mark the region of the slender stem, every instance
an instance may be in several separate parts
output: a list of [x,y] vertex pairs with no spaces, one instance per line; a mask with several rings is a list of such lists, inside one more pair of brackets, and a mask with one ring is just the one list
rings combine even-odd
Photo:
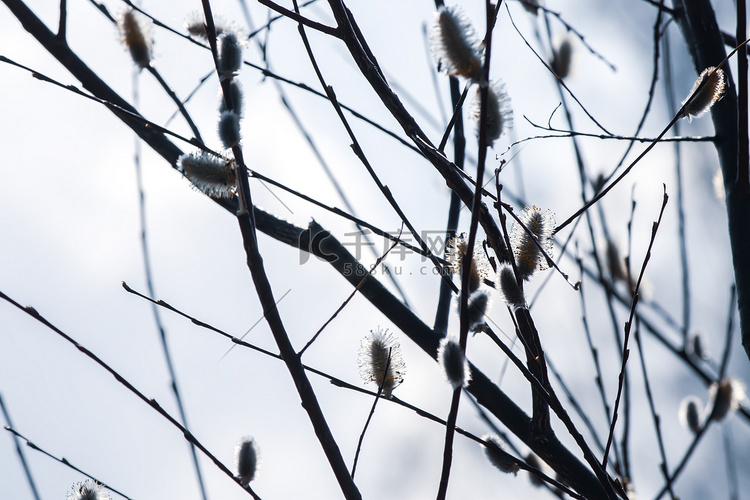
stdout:
[[[607,134],[611,134],[604,126],[600,124],[573,93],[561,78],[557,77],[557,79],[560,84],[577,104],[581,109],[597,127]],[[551,67],[536,51],[526,39],[516,25],[506,3],[506,10],[511,23],[517,34],[519,35],[526,45],[551,74],[555,75],[554,71]]]
[[[433,328],[438,333],[445,335],[447,331],[451,309],[451,304],[453,295],[451,287],[441,279],[440,284],[437,308]],[[451,191],[449,208],[448,213],[448,219],[445,236],[445,247],[447,252],[448,244],[452,238],[456,236],[460,213],[461,205],[461,200],[455,192]]]
[[[656,13],[656,17],[652,31],[653,33],[652,68],[652,74],[649,88],[647,101],[633,135],[638,136],[644,125],[646,120],[650,114],[652,104],[654,100],[656,85],[659,79],[660,41],[661,33],[668,33],[667,29],[662,29],[662,25],[663,9],[658,9]],[[605,179],[605,183],[609,181],[619,169],[627,158],[635,142],[631,141],[625,149],[620,158],[617,164],[610,174]],[[662,5],[665,0],[659,0]]]
[[337,316],[354,297],[364,283],[367,277],[371,275],[393,249],[396,245],[395,241],[386,251],[383,255],[380,255],[376,261],[371,267],[367,275],[363,277],[359,284],[354,288],[350,294],[331,316],[318,330],[298,353],[301,358],[304,353],[319,336],[322,332]]
[[[450,77],[451,93],[453,104],[453,113],[450,120],[447,125],[440,142],[438,146],[438,150],[443,152],[454,126],[457,128],[460,126],[462,130],[460,135],[463,135],[463,105],[470,89],[470,84],[467,84],[462,93],[458,94],[458,80],[454,77]],[[454,161],[457,167],[463,169],[463,159],[460,164]],[[454,84],[456,87],[456,94],[454,94]],[[458,155],[458,152],[454,150],[454,155]],[[460,153],[465,156],[465,151]],[[459,134],[458,129],[455,134]],[[457,139],[454,136],[454,141]]]
[[[242,149],[236,144],[232,149],[237,165],[237,178],[240,197],[240,210],[236,212],[247,260],[247,264],[266,319],[284,361],[297,389],[303,406],[307,412],[319,441],[346,499],[360,499],[361,495],[353,481],[336,442],[327,423],[301,362],[292,345],[277,308],[272,289],[266,273],[258,245],[255,216]],[[209,0],[202,0],[206,24],[206,28],[215,64],[218,72],[218,56],[213,18]],[[224,98],[227,104],[227,108],[231,108],[229,81],[221,80]]]
[[380,386],[376,395],[362,431],[359,438],[352,467],[351,474],[352,479],[354,478],[358,461],[362,446],[363,440],[375,411],[377,404],[381,397],[385,383],[386,383],[388,371],[390,366],[392,349],[389,350],[385,365],[382,373]]
[[[533,136],[518,140],[510,144],[508,150],[519,144],[532,140],[556,138],[569,138],[574,136],[599,139],[604,140],[631,141],[643,143],[653,142],[656,139],[647,137],[629,135],[599,134],[560,128],[536,123],[524,115],[523,119],[535,128],[552,132],[558,132],[555,134]],[[661,142],[715,142],[716,136],[670,136],[672,137],[662,137]]]
[[[678,232],[682,280],[682,329],[683,339],[686,343],[690,328],[691,312],[690,281],[690,274],[688,262],[686,230],[684,203],[685,195],[684,191],[685,187],[683,175],[682,149],[680,143],[674,143],[675,169],[677,187],[677,200]],[[674,86],[672,71],[672,62],[668,31],[665,31],[664,42],[664,85],[667,98],[667,105],[670,114],[674,115],[677,111],[675,103]],[[675,134],[680,135],[680,126],[679,122],[674,125]]]
[[[661,430],[661,418],[657,412],[646,367],[646,362],[640,336],[640,328],[637,326],[634,334],[642,371],[647,399],[652,417],[660,455],[661,459],[660,469],[666,480],[666,485],[672,500],[678,500],[672,488],[671,480],[668,473],[669,468]],[[636,318],[636,326],[638,322]]]
[[[451,128],[455,129],[453,136],[454,163],[459,169],[463,169],[466,150],[466,142],[464,131],[463,115],[460,111],[467,92],[460,93],[458,78],[450,76],[449,81],[451,100],[454,110],[440,146],[438,150],[442,150],[449,137]],[[452,292],[450,287],[441,279],[435,321],[433,327],[435,331],[444,335],[447,331],[451,306]],[[446,243],[445,247],[446,253],[448,248],[447,243],[455,236],[457,231],[461,207],[461,200],[455,191],[451,190],[445,239]],[[442,0],[436,0],[435,4],[438,9],[444,4]],[[435,75],[434,71],[430,74]]]
[[[494,5],[488,0],[485,4],[486,8],[486,28],[484,61],[481,78],[479,82],[480,94],[480,109],[477,178],[473,200],[469,234],[466,251],[461,262],[461,277],[459,346],[463,356],[465,356],[468,340],[469,324],[468,309],[470,289],[471,271],[479,220],[478,216],[481,204],[482,181],[484,177],[488,144],[487,139],[487,116],[490,66],[492,43],[492,32],[495,25],[496,15]],[[443,456],[443,462],[437,500],[442,500],[446,499],[452,461],[454,434],[451,424],[456,422],[457,418],[462,387],[455,387],[448,416]],[[498,4],[498,8],[502,5],[502,0]]]
[[180,112],[189,126],[195,138],[202,143],[204,142],[196,125],[187,111],[183,103],[167,83],[157,69],[152,65],[145,67],[157,80],[161,86],[177,106]]
[[729,500],[739,500],[739,491],[737,471],[737,460],[735,456],[732,435],[730,426],[726,425],[721,426],[723,446],[724,447],[725,465],[727,473],[729,495],[728,496]]
[[382,183],[372,167],[340,107],[334,90],[325,80],[315,58],[304,28],[301,24],[298,29],[310,61],[319,80],[352,142],[351,147],[383,195],[413,236],[435,267],[444,282],[450,286],[455,287],[449,277],[445,268],[429,249],[403,211],[387,186]]
[[[473,192],[462,179],[455,165],[439,152],[406,109],[386,81],[371,52],[364,47],[353,19],[342,0],[328,0],[331,9],[341,31],[342,38],[359,69],[383,103],[423,154],[444,178],[448,186],[459,194],[463,203],[468,206],[472,206],[474,197]],[[480,222],[490,245],[501,262],[509,261],[507,250],[500,236],[499,231],[486,206],[482,205],[480,216]]]
[[647,265],[650,259],[651,253],[657,232],[661,223],[662,217],[668,201],[668,197],[665,185],[664,190],[663,201],[658,219],[652,226],[651,238],[649,244],[633,293],[633,297],[629,316],[628,320],[625,324],[625,335],[622,353],[622,361],[619,378],[618,390],[613,411],[613,415],[608,438],[603,457],[603,468],[607,464],[610,447],[612,443],[618,415],[619,406],[624,384],[626,370],[626,366],[629,356],[629,351],[628,346],[635,310],[639,300],[639,291],[645,271]]
[[447,493],[448,483],[452,461],[453,444],[455,434],[454,429],[457,419],[457,415],[462,391],[462,387],[456,387],[453,391],[451,401],[450,409],[448,414],[444,446],[442,468],[437,496],[437,500],[445,500]]
[[[300,132],[305,139],[314,155],[349,213],[354,214],[357,212],[348,196],[320,151],[312,137],[291,105],[284,89],[278,79],[274,79],[273,81],[282,103]],[[374,244],[367,233],[363,231],[363,226],[357,223],[357,228],[361,231],[365,241],[364,243],[369,249],[377,260],[380,256]],[[406,295],[399,283],[394,273],[388,272],[386,274],[400,295],[405,304],[409,305]],[[299,6],[295,3],[295,12],[299,13]],[[256,39],[259,46],[263,52],[260,42]],[[387,265],[383,263],[384,268],[387,269]],[[419,252],[424,254],[424,249]],[[250,18],[246,19],[250,24]],[[266,61],[269,66],[270,70],[270,63]]]
[[[602,374],[598,351],[593,341],[588,323],[585,296],[585,288],[582,281],[580,292],[580,296],[582,320],[582,324],[587,342],[594,366],[596,375],[596,383],[608,426],[611,426],[610,407],[607,398],[605,387],[603,381],[604,379]],[[583,269],[582,260],[578,258],[578,262],[581,270]]]

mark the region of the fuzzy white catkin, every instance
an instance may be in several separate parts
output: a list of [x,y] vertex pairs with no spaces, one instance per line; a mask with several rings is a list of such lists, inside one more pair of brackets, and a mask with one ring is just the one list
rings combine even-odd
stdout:
[[519,286],[512,268],[510,265],[504,265],[499,268],[496,283],[496,288],[508,306],[515,310],[521,308],[526,307],[525,299],[522,288]]
[[218,68],[219,74],[222,80],[229,79],[231,80],[241,67],[243,61],[242,56],[242,48],[238,39],[235,33],[230,31],[224,31],[218,38]]
[[495,435],[487,435],[483,437],[485,444],[483,445],[486,456],[491,463],[502,472],[516,474],[519,469],[517,462],[512,456],[505,452],[501,441],[499,437]]
[[240,115],[233,111],[225,111],[221,113],[218,128],[218,135],[225,149],[230,149],[239,144],[241,138],[240,131]]
[[89,479],[82,483],[75,484],[71,492],[66,495],[66,500],[111,500],[111,497],[105,494],[101,486]]
[[699,76],[688,95],[689,96],[683,103],[682,116],[686,118],[690,121],[705,114],[711,107],[723,97],[726,85],[724,70],[713,67],[708,67]]
[[466,359],[458,342],[450,338],[446,337],[441,340],[438,352],[438,361],[445,378],[451,385],[455,389],[465,386],[470,382],[471,378],[470,370]]
[[721,421],[728,415],[738,409],[741,401],[746,400],[745,385],[740,381],[733,378],[725,377],[718,383],[712,384],[709,388],[709,399],[713,402],[712,406],[711,419],[715,421]]
[[144,68],[150,65],[152,58],[152,47],[153,43],[151,35],[151,22],[144,16],[132,9],[127,9],[121,13],[118,19],[117,24],[121,40],[129,51],[132,59],[140,68]]
[[[531,206],[524,209],[519,215],[519,219],[523,224],[515,223],[511,231],[511,244],[515,254],[517,271],[521,279],[528,280],[536,270],[543,270],[547,268],[547,263],[544,253],[551,258],[553,249],[551,237],[555,226],[554,217],[550,211]],[[524,227],[528,228],[528,233]]]
[[[468,298],[467,317],[470,331],[473,331],[485,323],[484,317],[490,304],[490,295],[484,290],[479,290],[470,294]],[[461,298],[459,294],[459,304],[461,304]]]
[[[185,26],[186,29],[191,36],[201,38],[204,40],[208,41],[206,30],[204,14],[201,12],[194,12],[188,16]],[[231,31],[238,35],[239,39],[243,38],[238,33],[242,30],[231,22],[230,22],[219,16],[214,16],[213,19],[217,37],[226,31]]]
[[[525,458],[526,464],[538,470],[543,472],[545,467],[539,457],[532,452],[529,452]],[[532,485],[539,487],[544,486],[544,481],[540,477],[535,474],[529,473],[529,479]]]
[[257,471],[259,460],[259,455],[257,446],[253,438],[244,437],[237,446],[235,452],[235,458],[237,475],[242,485],[247,485],[254,479]]
[[[469,275],[469,292],[472,293],[478,290],[481,284],[488,275],[489,264],[486,255],[478,241],[474,246]],[[453,237],[449,240],[447,247],[446,255],[451,273],[462,276],[464,258],[468,249],[468,241],[465,234],[461,234]]]
[[694,396],[688,396],[681,402],[678,413],[679,419],[682,425],[694,433],[696,433],[700,430],[701,424],[701,415],[703,412],[701,400]]
[[570,39],[565,37],[553,51],[552,70],[561,78],[566,78],[570,73],[573,51],[573,47]]
[[227,108],[226,101],[222,92],[220,92],[220,97],[219,112],[222,113],[228,110],[233,111],[238,114],[240,118],[243,116],[243,92],[241,84],[237,79],[233,79],[230,83],[230,90],[231,108]]
[[435,17],[430,34],[430,47],[438,64],[449,76],[461,76],[476,80],[481,75],[481,52],[478,38],[472,26],[459,6],[442,7],[435,13]]
[[[485,137],[488,145],[492,147],[497,139],[511,130],[513,125],[512,110],[510,99],[504,84],[497,80],[490,83],[487,90],[486,129]],[[481,90],[479,85],[475,85],[475,93],[472,102],[471,111],[471,115],[477,123],[477,132],[479,129],[479,124],[481,117]]]
[[374,382],[382,388],[383,396],[390,397],[393,390],[402,383],[406,372],[405,364],[402,357],[400,345],[395,336],[386,330],[378,328],[362,339],[358,356],[358,361],[360,376],[367,382]]
[[178,162],[178,166],[198,190],[213,198],[228,198],[236,194],[236,179],[234,170],[231,163],[205,152],[180,155]]

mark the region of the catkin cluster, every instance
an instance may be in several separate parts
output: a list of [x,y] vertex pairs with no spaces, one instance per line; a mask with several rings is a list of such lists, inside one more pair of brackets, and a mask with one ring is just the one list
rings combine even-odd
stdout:
[[220,116],[218,127],[218,135],[225,149],[230,149],[239,144],[241,138],[240,129],[240,120],[242,116],[242,90],[239,83],[235,78],[241,67],[243,61],[242,56],[242,47],[236,34],[231,31],[223,31],[218,37],[217,70],[221,81],[229,81],[229,93],[222,92],[219,109]]
[[[471,106],[471,116],[478,122],[481,118],[481,84],[483,65],[483,46],[470,22],[459,6],[442,7],[436,12],[430,34],[431,49],[439,69],[450,76],[459,76],[468,79],[470,83],[476,84]],[[504,85],[499,81],[491,81],[487,86],[487,102],[485,114],[486,131],[485,139],[491,147],[498,138],[512,128],[512,114],[509,98]]]
[[510,238],[510,244],[513,250],[514,264],[504,263],[499,268],[495,286],[508,306],[514,309],[526,307],[525,298],[523,293],[522,282],[530,279],[537,270],[543,270],[548,269],[552,255],[552,235],[555,227],[554,216],[549,210],[543,210],[534,206],[525,208],[519,215],[518,221],[512,228]]
[[[491,297],[487,287],[483,285],[489,274],[490,266],[481,246],[475,246],[469,267],[468,288],[465,292],[468,296],[468,305],[467,310],[469,329],[476,332],[484,323],[484,316],[491,303]],[[468,244],[467,237],[464,234],[451,238],[448,243],[446,255],[450,271],[455,275],[462,277],[463,263],[468,251]],[[462,302],[460,294],[458,298],[459,314]]]
[[[217,130],[220,141],[225,149],[230,149],[240,144],[241,136],[241,120],[243,116],[243,94],[241,85],[236,77],[243,63],[242,46],[237,33],[227,25],[216,28],[220,33],[217,38],[217,72],[221,82],[226,83],[229,91],[220,93],[218,109],[219,117]],[[183,154],[178,161],[178,167],[191,181],[195,187],[209,196],[216,198],[228,198],[237,194],[235,163],[206,152]],[[194,20],[187,25],[187,30],[191,35],[206,38],[205,24]]]

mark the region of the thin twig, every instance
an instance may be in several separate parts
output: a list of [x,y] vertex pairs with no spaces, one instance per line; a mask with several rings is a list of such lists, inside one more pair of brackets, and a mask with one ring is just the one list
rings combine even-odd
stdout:
[[[598,134],[579,131],[562,129],[536,123],[525,115],[522,117],[532,126],[536,128],[553,132],[557,132],[557,134],[553,134],[533,136],[518,140],[510,144],[506,150],[501,156],[505,154],[514,146],[533,140],[559,138],[584,137],[605,140],[632,141],[644,143],[653,142],[654,138],[608,134]],[[673,136],[662,138],[660,142],[713,142],[717,138],[714,136]]]
[[[349,475],[346,465],[317,400],[316,396],[299,359],[295,352],[278,311],[271,287],[258,246],[254,208],[251,197],[246,168],[241,147],[234,144],[232,151],[237,163],[237,178],[240,197],[240,209],[237,215],[248,265],[256,292],[262,305],[265,317],[284,361],[297,389],[302,405],[308,414],[316,435],[345,497],[349,500],[360,499],[361,494]],[[215,28],[209,0],[201,0],[206,21],[206,29],[214,61],[218,73],[219,69]],[[229,86],[229,80],[221,80],[224,98],[227,105],[227,110],[231,108],[231,92]]]
[[[465,252],[461,262],[461,279],[459,345],[462,355],[465,356],[468,340],[469,325],[468,310],[471,274],[471,268],[473,264],[474,250],[479,222],[478,215],[481,204],[481,191],[482,187],[480,183],[484,176],[488,144],[487,137],[487,132],[489,81],[492,40],[492,34],[496,21],[496,11],[491,1],[487,0],[485,4],[485,14],[486,26],[484,54],[481,77],[479,82],[480,94],[479,137],[478,145],[477,182],[475,189],[470,224],[469,234]],[[454,434],[452,427],[457,419],[462,387],[454,387],[451,404],[447,420],[449,424],[446,429],[441,476],[436,500],[445,500],[447,493],[452,461]],[[497,7],[499,9],[503,1],[499,0]],[[461,109],[458,105],[454,115]],[[447,131],[443,140],[447,140]]]
[[728,497],[729,500],[739,500],[739,490],[737,470],[737,459],[734,455],[733,439],[730,426],[726,425],[721,426],[725,460],[725,467],[727,472],[728,488],[729,492]]
[[[463,122],[463,105],[468,94],[468,92],[471,84],[467,83],[459,98],[453,102],[453,112],[451,118],[446,127],[438,147],[438,151],[444,151],[445,146],[455,125],[460,121]],[[460,165],[455,161],[457,168],[463,169],[463,165]],[[455,81],[457,85],[457,80],[455,77],[451,77],[451,82]]]
[[[283,15],[275,15],[277,16],[270,17],[266,23],[259,28],[255,29],[248,34],[247,39],[249,40],[257,36],[261,32],[269,30],[272,24],[281,19],[285,19],[287,17]],[[318,1],[319,0],[309,0],[301,4],[300,7],[303,8],[308,6]],[[243,6],[246,4],[245,0],[241,0]],[[243,13],[245,10],[243,7]]]
[[[360,289],[367,277],[371,275],[396,245],[395,241],[386,251],[383,255],[379,256],[375,263],[371,266],[368,274],[362,278],[359,285],[354,288],[351,293],[337,309],[332,315],[318,330],[307,343],[297,354],[301,358],[303,354],[319,336],[322,332],[338,315],[349,303]],[[402,235],[399,232],[399,237]]]
[[[700,93],[709,84],[710,79],[704,78],[693,92],[684,102],[684,103],[677,113],[660,133],[629,165],[619,176],[593,198],[555,229],[554,234],[565,227],[596,203],[602,198],[629,173],[636,164],[648,154],[655,145],[659,143],[666,134],[679,119],[685,116],[684,113],[685,109],[691,102],[694,96]],[[736,51],[747,43],[747,39],[741,46],[736,48],[721,61],[715,68],[720,69]]]
[[382,183],[372,167],[340,107],[335,93],[332,87],[327,84],[318,65],[303,26],[299,24],[298,29],[309,59],[317,76],[345,129],[352,143],[351,147],[383,195],[413,236],[438,271],[442,279],[451,286],[455,286],[450,280],[445,268],[429,249],[396,201],[388,187]]
[[[169,135],[175,138],[207,151],[212,152],[210,149],[185,137],[171,131],[145,118],[133,110],[128,109],[120,105],[87,93],[73,85],[66,85],[56,80],[19,63],[4,56],[0,55],[0,62],[12,65],[24,70],[30,73],[32,77],[44,82],[52,84],[93,101],[104,105],[117,114],[126,115],[128,119],[135,120],[159,133]],[[219,156],[218,153],[213,152]]]
[[664,189],[663,201],[657,221],[653,223],[649,244],[633,293],[633,297],[629,317],[625,324],[625,331],[624,342],[622,352],[622,364],[619,377],[618,391],[614,405],[612,423],[610,427],[607,443],[603,457],[603,466],[606,467],[610,447],[613,440],[621,397],[625,378],[626,366],[629,356],[629,351],[628,346],[632,324],[639,298],[639,292],[646,267],[650,259],[653,246],[657,232],[661,223],[662,217],[668,201],[668,196],[666,192],[666,185]]
[[[688,333],[690,329],[691,313],[690,274],[687,250],[686,225],[684,208],[685,203],[682,156],[680,144],[676,143],[674,147],[675,161],[675,171],[677,187],[677,203],[678,229],[682,282],[682,332],[684,341],[687,342]],[[671,66],[672,62],[668,31],[665,33],[663,40],[664,50],[664,85],[669,113],[673,115],[677,112],[675,104],[674,84]],[[675,134],[680,135],[680,122],[674,125]]]
[[638,320],[636,318],[636,328],[634,334],[642,371],[647,399],[654,426],[658,446],[661,459],[661,462],[659,467],[666,480],[666,486],[672,500],[678,500],[672,488],[671,480],[668,471],[669,470],[664,442],[661,431],[661,418],[657,412],[646,367],[646,362],[640,337],[640,329]]
[[[297,82],[283,77],[268,69],[248,61],[243,61],[244,65],[258,71],[264,76],[295,87],[327,100],[326,94],[313,89],[305,83]],[[396,134],[369,118],[344,103],[340,103],[341,107],[349,112],[354,116],[393,138],[406,147],[417,154],[422,155],[421,151],[412,144]],[[206,44],[169,26],[134,4],[129,0],[121,0],[132,8],[152,20],[154,24],[183,39],[192,43],[197,46],[210,51],[210,47]],[[105,7],[101,6],[92,0],[89,0],[96,5],[111,22],[117,22],[108,12]],[[312,3],[317,0],[310,0],[302,6]],[[212,70],[211,75],[216,74]]]
[[[282,360],[281,356],[247,342],[184,312],[168,303],[162,300],[156,300],[131,288],[123,281],[122,286],[127,292],[156,305],[164,308],[190,321],[197,326],[218,334],[228,339],[235,345],[247,348],[277,360]],[[329,380],[332,385],[357,392],[372,397],[377,397],[378,393],[349,383],[310,366],[302,364],[305,370]],[[396,404],[414,412],[421,417],[446,427],[447,422],[439,417],[407,402],[391,394],[391,398],[380,398],[386,401]],[[546,394],[545,390],[539,381],[530,374],[524,365],[504,344],[495,334],[490,331],[491,335],[517,365],[527,379],[539,390]],[[561,489],[574,498],[584,499],[566,486],[544,475],[542,479]],[[455,432],[480,444],[484,444],[483,439],[456,425]],[[534,474],[534,470],[519,463],[519,467]]]
[[[23,306],[0,290],[0,299],[4,300],[19,309],[57,334],[113,376],[117,381],[163,417],[181,432],[187,441],[195,445],[205,455],[224,473],[240,486],[240,480],[221,462],[186,428],[161,407],[156,400],[147,397],[128,381],[91,351],[82,345],[46,319],[31,306]],[[250,492],[256,499],[258,498],[254,493]]]
[[[194,88],[190,92],[184,100],[180,100],[183,105],[188,103],[210,78],[214,76],[215,72],[213,69],[204,76],[205,77],[200,78],[198,82]],[[164,123],[165,128],[166,126],[167,128],[174,118],[180,114],[180,110],[176,109]]]
[[[344,190],[328,164],[307,128],[303,125],[302,121],[290,102],[283,87],[278,79],[272,79],[276,89],[279,94],[282,103],[305,140],[331,183],[344,204],[345,208],[352,214],[356,213],[353,205],[350,201]],[[393,273],[387,273],[387,275],[401,297],[405,304],[409,305],[406,295]],[[378,253],[366,232],[362,231],[362,226],[357,223],[357,229],[361,230],[365,240],[365,245],[369,247],[376,259],[379,257]],[[243,9],[249,29],[254,29],[245,0],[241,0],[241,4]],[[256,38],[256,43],[266,63],[269,70],[271,69],[270,63],[266,58],[266,52],[262,43]],[[295,12],[299,13],[299,7],[295,5]],[[382,265],[387,269],[387,264]]]
[[546,361],[549,372],[557,379],[557,382],[568,400],[573,409],[584,424],[589,432],[591,438],[598,449],[603,453],[604,447],[604,443],[602,443],[597,432],[586,411],[581,406],[569,386],[564,380],[560,372],[555,366],[551,359],[547,358]]
[[[594,344],[591,334],[588,322],[585,297],[584,293],[585,289],[583,285],[583,279],[582,277],[580,289],[581,319],[583,328],[594,366],[596,375],[595,380],[601,401],[608,427],[612,424],[611,420],[610,407],[607,398],[603,380],[603,376],[599,360],[598,350]],[[579,257],[578,261],[582,276],[583,274],[583,263]]]
[[604,132],[611,135],[611,133],[598,122],[583,105],[562,80],[562,79],[557,76],[551,67],[536,51],[526,39],[516,25],[506,3],[506,11],[510,21],[516,32],[521,38],[527,46],[538,59],[553,76],[554,74],[560,84],[566,91],[576,102],[582,110],[596,126],[600,128]]
[[177,96],[170,86],[169,86],[155,66],[149,64],[146,68],[154,77],[176,105],[193,133],[196,140],[202,143],[204,142],[196,125],[181,100]]
[[[662,29],[662,9],[658,9],[653,28],[653,41],[652,74],[648,94],[647,101],[633,135],[638,136],[644,125],[647,118],[650,114],[652,104],[654,100],[656,85],[659,75],[660,43],[659,43],[662,33],[666,33],[667,22]],[[610,174],[605,180],[605,183],[609,181],[619,169],[627,158],[635,142],[631,141],[625,149],[615,167]],[[659,0],[663,4],[665,0]]]
[[[586,40],[583,34],[573,27],[573,26],[563,19],[560,13],[552,10],[541,4],[541,2],[535,1],[534,6],[545,13],[554,16],[565,27],[567,31],[572,33],[577,37],[590,53],[602,61],[606,65],[608,66],[611,71],[615,72],[617,69],[614,64],[609,61],[609,60],[590,45]],[[520,0],[518,1],[526,2],[526,0]]]
[[378,402],[381,398],[381,394],[383,393],[383,389],[387,380],[387,376],[390,365],[391,359],[392,348],[389,348],[388,354],[381,379],[377,394],[376,395],[362,431],[359,438],[353,462],[351,473],[352,480],[354,478],[356,469],[364,438],[365,435],[375,411]]
[[[132,500],[131,498],[107,484],[70,463],[65,457],[59,458],[46,451],[15,430],[9,422],[8,425],[3,428],[14,436],[14,441],[18,442],[18,439],[24,440],[26,445],[30,448],[39,452],[83,475],[112,492],[128,500]],[[38,500],[39,498],[34,488],[34,497]],[[0,398],[0,406],[2,406],[2,401]]]

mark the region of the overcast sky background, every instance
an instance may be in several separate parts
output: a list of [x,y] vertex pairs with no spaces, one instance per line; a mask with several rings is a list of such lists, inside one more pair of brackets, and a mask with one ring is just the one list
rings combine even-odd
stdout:
[[[173,414],[177,413],[150,305],[122,290],[121,280],[146,293],[132,133],[102,106],[35,79],[17,68],[0,64],[0,134],[3,146],[0,182],[0,290],[21,303],[31,305]],[[34,442],[134,498],[199,498],[188,446],[179,432],[90,360],[39,323],[4,302],[0,305],[0,390],[17,430]],[[161,310],[193,434],[230,468],[234,447],[242,436],[254,436],[261,450],[262,466],[253,488],[265,499],[341,497],[284,364],[238,347],[221,337]],[[160,157],[145,148],[142,156],[149,243],[157,298],[239,337],[262,317],[234,217],[193,188]],[[533,140],[506,150],[513,140],[540,134],[525,118],[544,126],[561,99],[545,69],[515,31],[503,7],[493,41],[492,75],[503,79],[512,100],[515,128],[489,152],[489,171],[508,160],[503,180],[507,190],[565,219],[581,205],[576,162],[568,139]],[[640,1],[557,1],[549,3],[618,69],[614,72],[577,42],[573,70],[566,82],[594,116],[615,134],[632,135],[646,101],[651,72],[654,7]],[[732,278],[724,205],[713,195],[712,179],[719,165],[712,147],[701,143],[682,146],[692,295],[691,325],[705,334],[715,360],[722,354]],[[387,77],[435,143],[439,142],[449,104],[447,76],[439,75],[440,96],[436,97],[423,31],[435,8],[431,1],[382,0],[349,4]],[[631,194],[637,202],[633,223],[633,260],[640,267],[662,199],[663,183],[671,197],[647,273],[652,298],[679,320],[682,315],[673,146],[660,144],[602,203],[613,238],[626,245]],[[420,499],[436,495],[445,429],[393,404],[380,403],[367,433],[356,479],[365,499]],[[243,144],[249,167],[334,206],[344,205],[283,105],[273,82],[246,66],[239,75],[246,92]],[[299,251],[260,235],[260,246],[283,320],[295,346],[300,349],[351,293],[351,286],[327,265],[313,258],[301,265]],[[563,374],[602,437],[607,431],[581,321],[580,297],[555,274],[539,295],[532,311],[547,354]],[[416,227],[429,232],[445,228],[449,194],[442,179],[425,160],[366,124],[350,120],[373,166]],[[354,205],[357,215],[385,230],[398,232],[400,222],[349,148],[349,140],[329,103],[298,89],[285,86],[289,100]],[[70,0],[67,37],[73,50],[126,100],[133,100],[133,65],[112,24],[88,1]],[[376,327],[395,329],[362,297],[356,296],[305,355],[304,362],[352,383],[361,384],[356,363],[360,339]],[[643,345],[672,468],[692,439],[677,421],[677,407],[686,394],[706,398],[704,384],[647,335]],[[458,436],[449,498],[553,498],[530,487],[527,475],[505,476],[492,469],[477,444]],[[342,44],[310,32],[321,69],[340,100],[397,132],[398,128],[356,69]],[[631,363],[634,404],[631,459],[638,498],[651,498],[660,487],[659,458],[634,348]],[[213,67],[209,52],[155,27],[155,66],[183,99]],[[310,375],[321,405],[347,462],[351,461],[372,400]],[[398,331],[408,375],[396,395],[443,418],[448,414],[451,392],[432,360]],[[677,484],[682,499],[727,498],[727,484],[721,426],[712,427]],[[251,181],[255,203],[269,212],[305,228],[312,217],[346,244],[355,243],[354,225],[279,191]],[[0,9],[0,53],[66,84],[79,84],[27,34],[4,5]],[[417,316],[432,325],[439,282],[419,256],[393,254],[387,259]],[[293,22],[281,20],[265,39],[272,68],[281,76],[319,88]],[[469,358],[503,389],[530,412],[528,385],[486,337],[476,336],[469,341]],[[584,282],[589,323],[602,360],[608,397],[614,399],[619,363],[602,293]],[[43,499],[61,498],[82,475],[28,448],[24,449]],[[0,434],[0,498],[32,499],[9,433]],[[218,82],[212,76],[187,105],[209,146],[221,147],[215,132]],[[740,499],[750,492],[748,420],[732,415],[725,424],[740,476]],[[139,76],[140,110],[148,119],[164,124],[175,107],[148,72]],[[625,150],[624,142],[583,139],[583,156],[590,174],[610,173]],[[677,98],[686,96],[696,76],[675,26],[670,24]],[[149,1],[142,8],[179,31],[201,4]],[[248,498],[244,491],[201,456],[210,499]],[[533,33],[544,24],[511,1],[509,13],[534,48],[547,54]],[[651,115],[641,135],[654,138],[670,120],[660,81]],[[466,397],[462,400],[458,424],[479,435],[489,432]],[[488,315],[505,340],[513,339],[512,323],[498,298]],[[212,1],[215,14],[245,26],[238,1]],[[729,374],[748,380],[748,362],[735,336]],[[51,27],[58,25],[57,1],[26,2]],[[269,328],[261,321],[245,339],[275,352]],[[682,135],[711,135],[710,118],[680,123]],[[716,2],[721,28],[734,32],[731,2]],[[590,266],[591,239],[582,224],[573,239]],[[307,16],[333,26],[325,1],[305,9]],[[465,2],[469,18],[483,32],[482,2]],[[576,129],[600,133],[578,108],[572,108]],[[567,256],[558,262],[573,280],[581,279],[575,262]],[[268,10],[250,1],[254,23],[265,23]],[[476,138],[467,122],[469,156],[476,158]],[[189,137],[189,129],[178,116],[169,127]],[[527,287],[531,298],[547,276],[540,274]],[[253,44],[244,52],[247,60],[263,64]],[[103,1],[113,14],[124,9],[121,1]],[[551,18],[554,37],[564,36],[565,27]],[[364,248],[363,263],[370,265],[376,258]],[[463,210],[460,229],[468,230],[468,211]],[[625,307],[616,307],[620,326],[626,319]],[[576,447],[556,421],[562,441]],[[457,335],[457,315],[452,314],[450,331]],[[551,124],[565,129],[559,111]],[[630,159],[646,147],[636,144]]]

